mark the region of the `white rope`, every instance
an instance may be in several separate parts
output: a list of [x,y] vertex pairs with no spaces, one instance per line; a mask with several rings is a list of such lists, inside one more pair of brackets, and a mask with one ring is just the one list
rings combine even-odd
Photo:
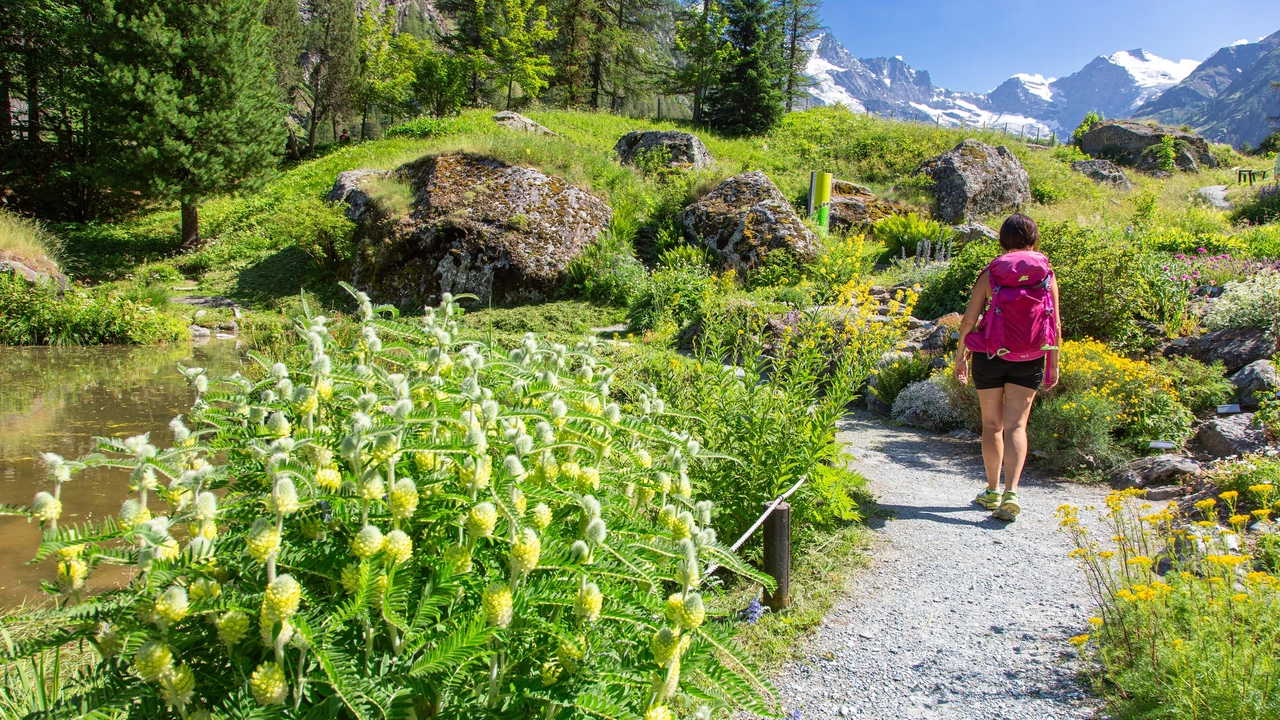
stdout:
[[[756,521],[731,547],[731,551],[736,552],[745,542],[765,521],[780,504],[788,498],[807,480],[807,476],[801,476],[799,480],[789,489],[772,502],[762,515]],[[709,576],[721,566],[713,562],[707,569],[705,575]]]

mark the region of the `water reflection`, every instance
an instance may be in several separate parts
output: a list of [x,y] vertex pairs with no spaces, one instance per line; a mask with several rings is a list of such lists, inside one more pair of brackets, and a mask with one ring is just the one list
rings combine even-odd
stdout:
[[[241,355],[234,341],[219,341],[200,346],[159,347],[25,348],[0,347],[0,503],[29,506],[36,491],[49,488],[46,473],[38,454],[49,450],[70,459],[94,451],[93,436],[126,436],[149,432],[158,446],[172,441],[168,421],[189,409],[194,394],[175,368],[178,363],[205,367],[214,375],[229,375],[239,367]],[[53,564],[29,565],[39,542],[39,526],[22,518],[0,517],[0,608],[43,599],[39,581],[53,578]],[[116,513],[127,492],[127,472],[102,469],[81,472],[62,492],[64,525]],[[91,578],[91,586],[110,585],[122,576],[102,566]]]

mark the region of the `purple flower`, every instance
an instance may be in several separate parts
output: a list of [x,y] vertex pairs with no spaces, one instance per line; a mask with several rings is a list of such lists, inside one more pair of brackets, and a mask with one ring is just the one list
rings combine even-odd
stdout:
[[1198,248],[1197,249],[1197,253],[1202,254],[1202,255],[1207,253],[1206,249],[1202,247]]
[[1167,272],[1170,269],[1168,265],[1164,265],[1162,269]]
[[1193,277],[1198,279],[1200,277],[1200,273],[1198,270],[1193,272]]
[[754,624],[758,622],[766,610],[765,606],[761,604],[758,598],[753,598],[747,607],[740,611],[739,616],[740,620],[748,624]]
[[1181,253],[1175,255],[1175,258],[1179,260],[1183,260],[1185,259],[1185,255]]

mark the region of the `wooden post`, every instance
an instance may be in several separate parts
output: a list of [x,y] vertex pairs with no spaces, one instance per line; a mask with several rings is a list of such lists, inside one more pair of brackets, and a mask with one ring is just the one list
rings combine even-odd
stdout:
[[765,593],[765,602],[775,613],[790,605],[790,505],[786,502],[780,502],[764,523],[764,549],[763,553],[764,571],[776,581],[777,587],[773,593]]

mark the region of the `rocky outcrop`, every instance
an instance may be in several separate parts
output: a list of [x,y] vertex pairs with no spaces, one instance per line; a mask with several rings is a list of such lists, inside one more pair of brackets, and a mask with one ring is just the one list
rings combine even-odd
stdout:
[[1142,171],[1158,170],[1157,161],[1151,149],[1161,144],[1164,138],[1172,137],[1175,143],[1175,164],[1178,169],[1195,172],[1200,166],[1215,168],[1219,166],[1219,161],[1211,152],[1208,144],[1203,138],[1171,127],[1128,121],[1105,121],[1096,124],[1080,138],[1081,150],[1095,159],[1109,159],[1133,166]]
[[834,180],[832,184],[832,192],[829,216],[830,228],[840,231],[847,231],[859,226],[869,225],[888,216],[905,214],[912,211],[910,207],[876,198],[870,188],[848,181]]
[[56,270],[44,271],[35,269],[15,258],[0,256],[0,273],[9,273],[21,278],[30,284],[44,286],[53,283],[59,296],[65,292],[68,285],[68,280],[66,276]]
[[528,117],[512,111],[502,111],[495,114],[492,119],[499,125],[517,131],[548,135],[555,135],[557,134]]
[[953,233],[952,240],[954,247],[961,248],[972,242],[991,241],[997,241],[999,232],[981,223],[971,222],[950,226]]
[[[567,265],[604,231],[611,218],[611,209],[600,199],[558,177],[550,176],[532,168],[512,166],[491,158],[465,154],[449,154],[421,158],[394,171],[391,178],[406,183],[414,199],[407,215],[387,212],[376,200],[365,199],[353,262],[353,283],[379,301],[413,309],[435,303],[442,293],[477,295],[481,303],[544,299],[559,286]],[[347,192],[348,199],[361,196]]]
[[1250,363],[1232,375],[1229,379],[1235,387],[1241,406],[1247,409],[1257,409],[1261,399],[1273,394],[1280,388],[1280,375],[1271,360],[1263,359]]
[[930,177],[935,183],[934,190],[939,216],[945,223],[956,223],[986,215],[1012,211],[1031,200],[1029,176],[1019,160],[1004,146],[992,147],[974,139],[966,139],[949,152],[924,161],[916,172]]
[[1198,338],[1176,341],[1164,349],[1164,356],[1187,355],[1208,365],[1216,361],[1222,361],[1227,374],[1234,374],[1245,366],[1258,360],[1269,358],[1276,351],[1276,345],[1268,336],[1267,331],[1259,328],[1230,328],[1209,333]]
[[722,182],[700,200],[684,209],[682,217],[686,235],[691,241],[703,244],[718,253],[725,267],[741,271],[752,269],[769,252],[783,250],[792,252],[799,258],[810,259],[817,255],[819,245],[816,237],[769,178],[763,172],[753,171],[732,177]]
[[1097,183],[1110,185],[1118,188],[1131,189],[1132,184],[1119,166],[1109,160],[1103,159],[1075,161],[1071,166],[1073,170],[1084,175]]
[[1136,459],[1112,472],[1110,478],[1111,486],[1117,489],[1147,488],[1152,486],[1181,483],[1200,474],[1201,465],[1193,459],[1182,455],[1164,454]]
[[714,161],[710,153],[699,138],[689,133],[677,131],[633,131],[622,136],[615,145],[614,150],[623,164],[635,164],[638,157],[654,151],[665,152],[669,155],[668,165],[672,167],[692,169],[700,169],[711,166]]
[[1265,430],[1253,425],[1253,413],[1242,413],[1212,420],[1200,426],[1193,441],[1207,454],[1219,458],[1261,451],[1267,447]]
[[332,188],[325,198],[330,202],[337,203],[345,203],[346,207],[344,211],[345,216],[352,221],[359,222],[370,205],[370,197],[366,189],[366,184],[369,180],[384,178],[389,174],[385,171],[380,171],[364,169],[357,169],[339,173]]

